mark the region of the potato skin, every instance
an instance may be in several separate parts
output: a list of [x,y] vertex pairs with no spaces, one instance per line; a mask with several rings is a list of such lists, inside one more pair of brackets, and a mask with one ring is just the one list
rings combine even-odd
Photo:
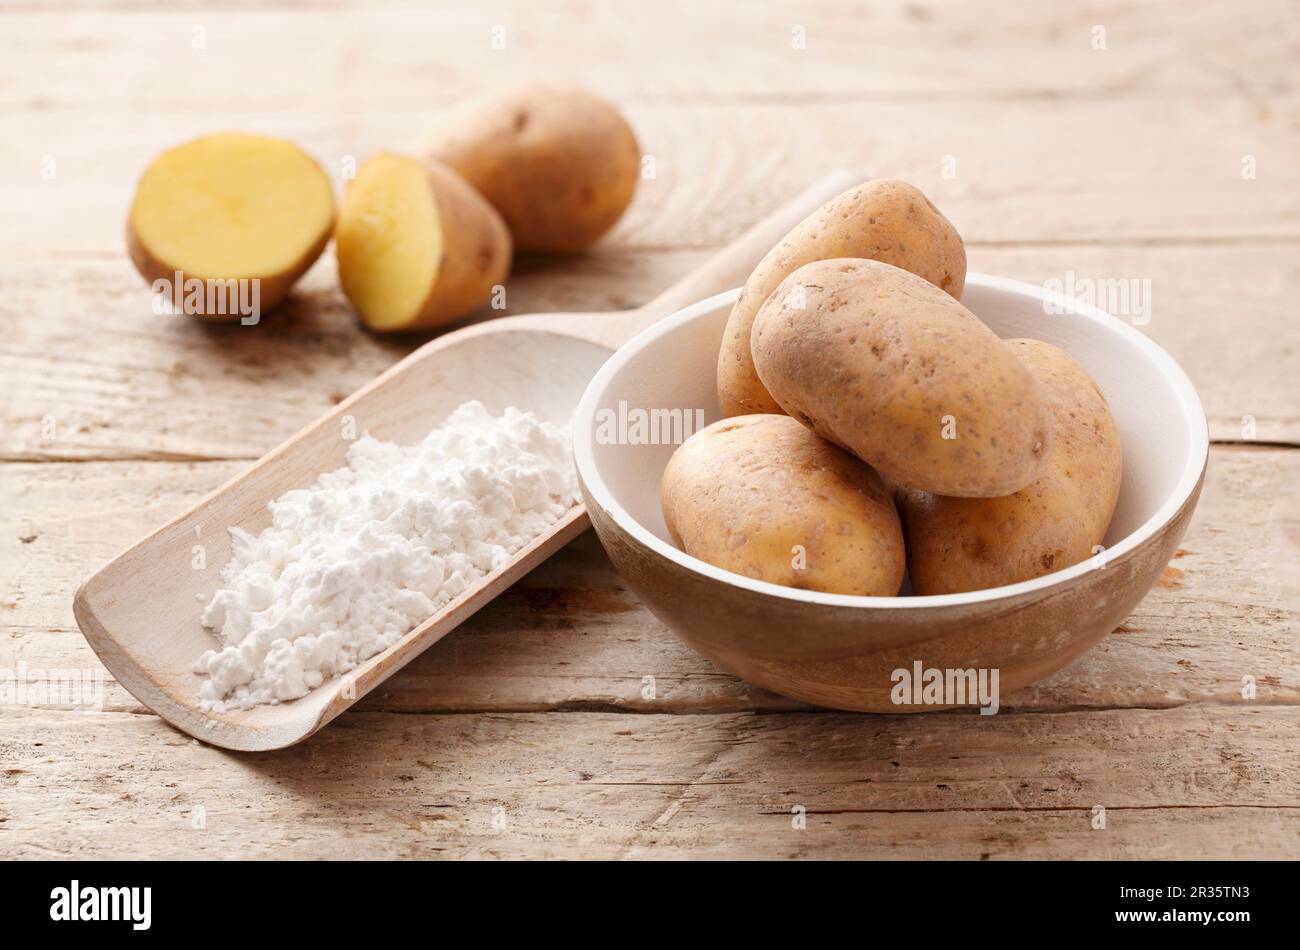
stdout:
[[911,585],[916,594],[938,594],[971,591],[1016,583],[1069,567],[1093,556],[1093,547],[1102,542],[1116,507],[1122,478],[1122,449],[1116,424],[1095,381],[1061,349],[1040,341],[1019,338],[1006,343],[1035,376],[1045,393],[1053,415],[1053,447],[1041,474],[1031,485],[1007,497],[984,499],[946,497],[915,490],[900,491],[899,502],[903,510]]
[[433,288],[421,309],[419,317],[405,329],[437,327],[472,312],[488,302],[495,286],[504,283],[510,268],[512,256],[511,238],[504,221],[480,195],[452,170],[434,160],[426,163],[443,233],[443,254]]
[[812,262],[789,275],[763,305],[753,325],[752,352],[760,378],[784,411],[873,466],[890,482],[947,495],[989,497],[1011,494],[1035,480],[1051,446],[1051,413],[1032,374],[980,319],[933,284],[909,272],[878,261],[843,259]]
[[[728,571],[787,586],[842,594],[896,596],[901,585],[906,564],[901,526],[893,500],[878,476],[867,464],[822,440],[795,420],[782,415],[754,415],[724,419],[696,433],[677,449],[664,472],[660,490],[664,518],[675,543],[687,553]],[[806,552],[798,570],[795,566],[796,545]]]
[[[295,264],[279,273],[259,278],[258,293],[258,308],[263,312],[271,310],[285,299],[296,282],[318,259],[329,242],[333,231],[326,231],[302,256]],[[152,285],[161,279],[170,285],[175,283],[175,270],[153,254],[139,237],[132,223],[128,220],[126,239],[128,254],[137,271]],[[196,319],[216,323],[232,323],[241,321],[244,316],[236,312],[212,314],[199,312],[188,314]],[[182,274],[182,280],[187,283],[193,275]]]
[[480,192],[502,214],[519,249],[549,253],[579,252],[597,241],[614,225],[631,201],[640,173],[641,150],[630,127],[614,105],[580,88],[532,85],[486,94],[463,103],[445,116],[432,137],[431,155],[451,167]]
[[966,257],[962,239],[954,227],[917,188],[903,181],[882,179],[865,182],[829,201],[792,230],[760,262],[747,281],[728,319],[718,363],[718,396],[723,415],[782,412],[758,376],[751,355],[751,330],[759,309],[783,279],[803,265],[819,260],[841,258],[863,258],[881,261],[908,270],[941,288],[955,298],[961,298],[966,272]]

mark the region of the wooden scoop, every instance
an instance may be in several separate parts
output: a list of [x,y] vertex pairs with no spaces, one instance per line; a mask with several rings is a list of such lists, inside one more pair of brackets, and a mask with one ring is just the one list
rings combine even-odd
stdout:
[[203,607],[219,586],[219,573],[230,558],[229,528],[236,525],[256,535],[271,522],[266,504],[291,489],[308,486],[322,473],[345,465],[351,433],[365,433],[404,445],[418,441],[463,402],[477,398],[496,415],[511,405],[557,423],[568,423],[587,384],[612,351],[656,321],[692,303],[743,283],[760,258],[801,220],[826,201],[862,180],[860,175],[843,171],[829,176],[778,210],[700,268],[643,307],[616,313],[550,313],[497,319],[445,334],[424,345],[192,508],[122,554],[84,583],[74,599],[74,614],[87,640],[116,679],[138,699],[180,729],[210,744],[243,751],[282,748],[308,737],[457,626],[518,579],[589,526],[586,510],[579,506],[517,554],[507,566],[488,575],[390,648],[293,702],[212,714],[199,709],[200,676],[192,670],[197,657],[219,643],[198,621]]

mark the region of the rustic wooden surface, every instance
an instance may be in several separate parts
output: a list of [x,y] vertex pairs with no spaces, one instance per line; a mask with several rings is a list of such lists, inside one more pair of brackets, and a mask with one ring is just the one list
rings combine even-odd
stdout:
[[512,312],[614,308],[640,304],[829,166],[854,163],[917,182],[966,236],[972,269],[1039,282],[1067,275],[1151,280],[1150,335],[1180,360],[1202,393],[1214,439],[1205,496],[1181,552],[1131,619],[1068,670],[1005,699],[1000,715],[859,716],[812,710],[744,685],[684,648],[627,591],[587,534],[311,741],[283,753],[244,757],[205,747],[174,731],[109,680],[101,712],[43,703],[0,705],[0,857],[362,856],[841,857],[1300,857],[1300,647],[1300,368],[1295,300],[1300,299],[1300,10],[1295,3],[937,4],[922,0],[883,4],[485,3],[429,10],[375,3],[89,3],[55,0],[0,6],[0,210],[0,403],[0,668],[39,685],[63,672],[101,669],[72,621],[71,596],[79,580],[423,341],[362,333],[337,292],[329,256],[309,274],[292,303],[255,328],[214,329],[156,315],[122,248],[121,223],[135,177],[157,150],[205,130],[240,127],[295,137],[337,173],[346,156],[417,146],[434,110],[490,81],[561,75],[601,89],[624,106],[657,170],[612,236],[581,259],[520,262],[509,289]]

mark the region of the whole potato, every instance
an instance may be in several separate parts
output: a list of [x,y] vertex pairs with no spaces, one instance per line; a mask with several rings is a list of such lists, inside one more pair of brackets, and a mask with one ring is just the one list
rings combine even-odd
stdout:
[[1061,349],[1037,340],[1019,339],[1006,342],[1042,386],[1053,415],[1053,446],[1041,473],[1029,486],[1007,497],[983,499],[945,497],[911,489],[899,492],[907,538],[910,577],[915,594],[937,594],[970,591],[1016,583],[1069,567],[1092,556],[1094,546],[1101,544],[1115,510],[1122,478],[1122,450],[1117,428],[1104,398],[1090,376]]
[[947,495],[986,497],[1006,495],[1025,487],[1037,477],[1051,445],[1051,412],[1031,372],[996,335],[960,303],[928,281],[889,264],[868,260],[822,260],[803,266],[786,278],[760,309],[752,330],[752,350],[759,377],[784,411],[878,469],[890,482]]
[[605,100],[579,88],[531,85],[494,92],[466,101],[442,117],[431,142],[431,155],[451,167],[488,199],[505,220],[517,248],[543,252],[571,252],[586,249],[610,229],[630,203],[639,177],[641,154],[635,135],[618,110]]
[[721,420],[695,434],[676,450],[661,479],[661,505],[671,537],[686,553],[726,570],[786,586],[843,594],[896,596],[906,567],[903,539],[895,504],[878,476],[868,465],[826,442],[791,418],[778,415],[752,415]]
[[914,273],[959,299],[964,286],[966,263],[964,244],[953,226],[918,189],[903,181],[881,179],[865,182],[829,201],[792,230],[760,262],[747,281],[729,317],[718,361],[717,383],[720,406],[724,415],[783,411],[758,377],[751,354],[751,327],[760,308],[781,281],[798,268],[813,261],[838,258],[863,258],[883,261]]

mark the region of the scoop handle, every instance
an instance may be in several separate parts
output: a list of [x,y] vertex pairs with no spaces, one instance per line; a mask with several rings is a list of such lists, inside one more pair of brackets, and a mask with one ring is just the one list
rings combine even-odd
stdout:
[[742,236],[637,311],[645,318],[642,328],[687,306],[718,293],[743,285],[759,261],[793,228],[829,200],[869,178],[859,170],[839,169],[824,177],[747,230]]
[[613,350],[662,319],[689,305],[744,284],[760,260],[792,229],[829,200],[869,178],[859,170],[841,169],[827,175],[749,229],[740,237],[645,305],[633,309],[607,313],[553,313],[524,315],[483,321],[430,342],[424,348],[444,346],[448,338],[460,333],[506,332],[521,329],[539,329],[585,340]]

